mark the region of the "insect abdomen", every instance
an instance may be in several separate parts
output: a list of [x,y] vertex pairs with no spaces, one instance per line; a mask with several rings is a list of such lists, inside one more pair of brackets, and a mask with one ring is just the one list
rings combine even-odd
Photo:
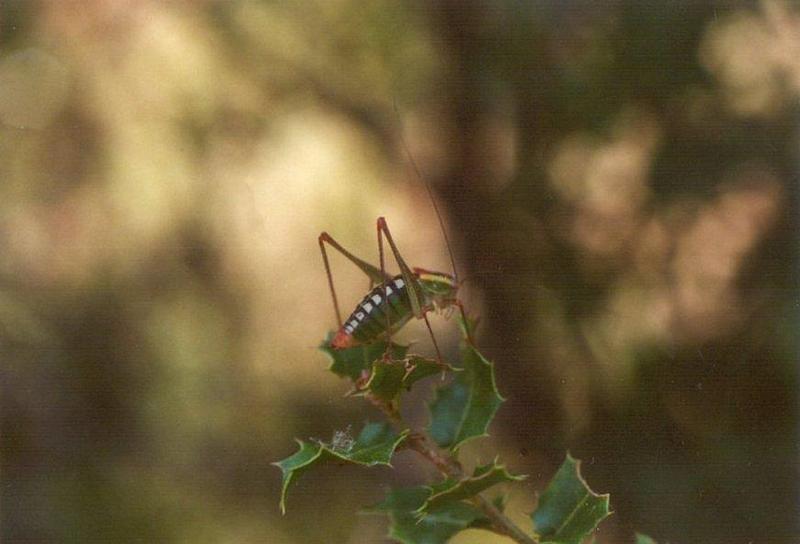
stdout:
[[333,347],[348,347],[353,345],[369,343],[379,338],[387,332],[387,312],[389,328],[393,331],[399,329],[412,317],[412,310],[407,288],[401,275],[397,275],[385,284],[386,296],[384,298],[384,285],[379,285],[373,288],[359,304],[343,325],[332,342]]

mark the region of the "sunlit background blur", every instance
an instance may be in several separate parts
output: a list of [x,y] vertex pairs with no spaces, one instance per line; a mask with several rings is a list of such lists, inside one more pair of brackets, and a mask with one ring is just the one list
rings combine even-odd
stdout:
[[[487,438],[464,448],[467,465],[500,454],[510,468],[531,478],[510,490],[510,516],[521,523],[567,449],[584,461],[584,472],[594,489],[612,494],[613,517],[600,528],[597,543],[631,543],[634,528],[671,543],[797,543],[797,521],[797,231],[800,71],[800,6],[789,2],[692,1],[309,1],[290,3],[262,1],[14,0],[0,2],[0,379],[2,398],[0,536],[3,542],[220,542],[240,543],[384,542],[387,520],[356,513],[379,498],[388,485],[417,485],[433,474],[410,453],[402,453],[395,470],[327,467],[299,481],[284,517],[278,513],[279,471],[269,463],[294,452],[293,437],[329,439],[336,429],[357,428],[375,414],[358,399],[344,399],[347,385],[325,371],[328,361],[315,348],[336,322],[316,239],[324,229],[357,254],[376,263],[375,218],[384,214],[408,263],[448,272],[451,267],[431,202],[405,148],[434,188],[455,252],[466,305],[481,320],[478,345],[496,361],[499,387],[507,399]],[[342,257],[334,256],[334,274],[345,313],[364,295],[368,281]],[[434,317],[434,328],[447,356],[457,353],[455,323]],[[404,408],[422,426],[430,390],[422,387]],[[415,322],[403,334],[420,351],[431,350],[424,329]],[[470,530],[455,542],[506,542]]]

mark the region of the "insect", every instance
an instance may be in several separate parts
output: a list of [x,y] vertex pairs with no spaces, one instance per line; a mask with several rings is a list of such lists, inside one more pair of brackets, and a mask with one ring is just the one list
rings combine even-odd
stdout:
[[[381,216],[377,220],[377,227],[380,268],[374,266],[350,253],[325,231],[319,235],[319,242],[338,323],[338,329],[330,344],[333,349],[342,349],[371,343],[386,338],[391,344],[391,335],[403,327],[412,317],[424,320],[433,341],[438,360],[442,362],[440,351],[427,316],[429,312],[457,307],[465,317],[463,305],[457,297],[459,287],[453,255],[441,217],[430,187],[427,181],[425,184],[434,207],[448,250],[453,270],[452,274],[408,266],[398,250],[385,219]],[[366,274],[370,280],[370,291],[343,322],[336,293],[326,247],[326,243],[337,250]],[[400,269],[400,274],[392,276],[385,272],[384,236]],[[420,178],[419,171],[411,158],[412,163]]]

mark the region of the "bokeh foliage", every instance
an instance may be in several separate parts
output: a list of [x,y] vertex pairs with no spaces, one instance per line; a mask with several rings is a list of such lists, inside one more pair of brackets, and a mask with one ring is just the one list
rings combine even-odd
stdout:
[[[539,488],[570,449],[596,487],[612,493],[614,514],[598,542],[631,542],[632,526],[660,541],[789,543],[797,541],[797,201],[800,12],[794,3],[777,1],[469,2],[308,1],[290,4],[257,0],[170,2],[90,0],[0,2],[0,382],[2,397],[0,530],[5,541],[379,542],[386,529],[377,518],[352,517],[352,505],[378,502],[384,478],[340,468],[308,488],[299,483],[294,496],[337,496],[325,507],[281,518],[274,504],[282,486],[270,461],[287,456],[292,436],[327,438],[330,429],[372,416],[341,408],[341,388],[313,347],[333,317],[315,238],[324,229],[365,258],[375,259],[374,219],[384,214],[410,264],[449,269],[428,197],[408,161],[400,133],[439,198],[456,251],[467,307],[481,318],[477,344],[495,361],[498,385],[507,400],[495,424],[511,468]],[[337,262],[337,286],[346,305],[359,301],[367,282]],[[436,325],[446,352],[455,352],[453,321]],[[421,481],[411,462],[391,475],[406,486]],[[511,497],[510,511],[531,510],[523,499]]]

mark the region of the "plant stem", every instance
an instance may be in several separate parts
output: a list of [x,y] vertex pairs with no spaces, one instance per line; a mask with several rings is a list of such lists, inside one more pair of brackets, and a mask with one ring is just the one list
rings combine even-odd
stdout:
[[[405,446],[415,451],[434,465],[445,476],[457,479],[465,478],[465,474],[462,466],[455,456],[435,445],[425,432],[413,431],[408,436],[405,442]],[[493,530],[499,534],[505,535],[522,544],[537,544],[536,540],[529,536],[493,504],[479,493],[472,500],[473,504],[482,511],[491,522]],[[386,415],[389,420],[400,430],[408,428],[394,405],[377,398],[372,395],[368,395],[369,400]]]
[[518,527],[508,517],[489,501],[479,494],[473,499],[476,504],[492,522],[498,533],[504,534],[516,541],[523,544],[537,544],[537,542]]

